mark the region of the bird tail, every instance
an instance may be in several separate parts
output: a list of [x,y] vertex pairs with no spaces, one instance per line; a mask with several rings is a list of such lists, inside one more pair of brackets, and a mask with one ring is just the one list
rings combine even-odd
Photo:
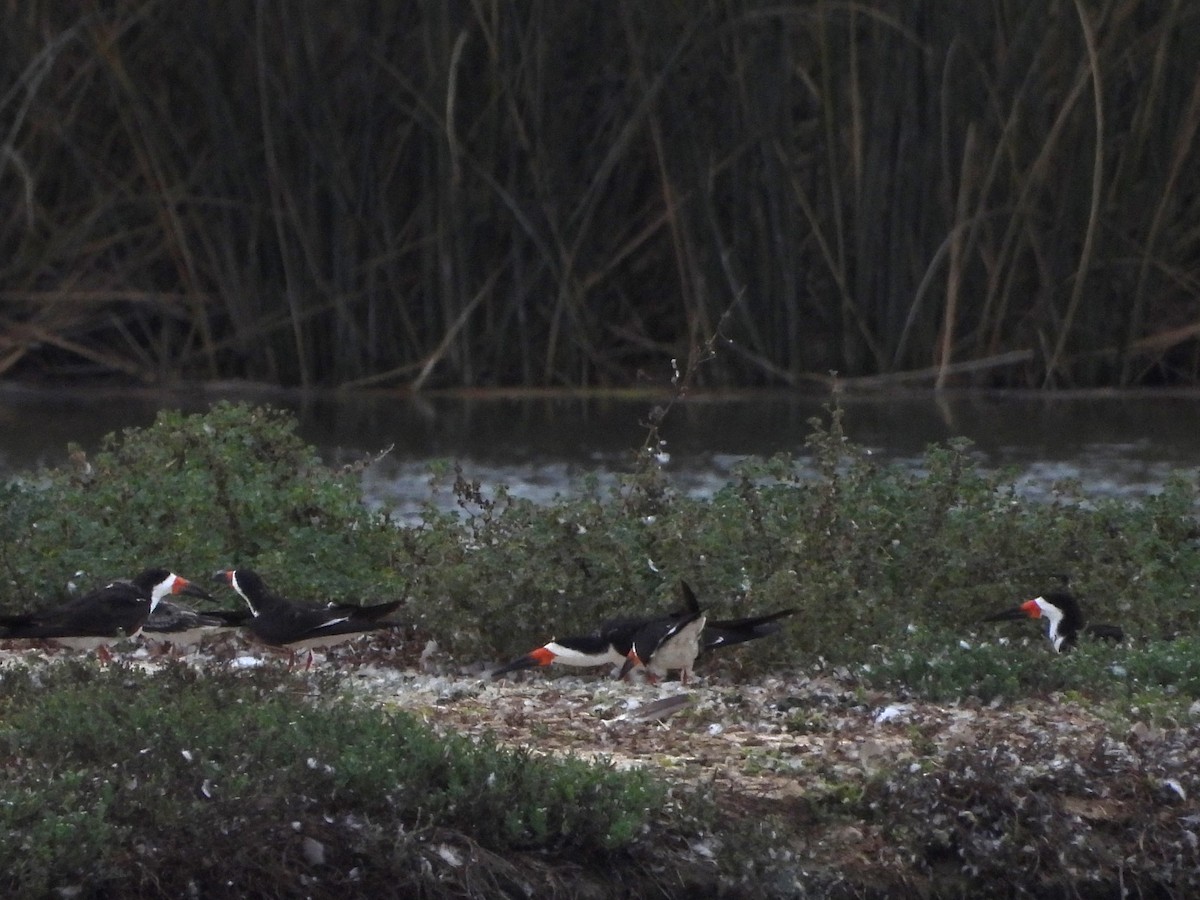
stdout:
[[790,608],[763,615],[726,620],[710,620],[706,623],[703,633],[703,646],[707,649],[728,646],[771,635],[781,630],[782,625],[779,620],[796,613],[796,609]]

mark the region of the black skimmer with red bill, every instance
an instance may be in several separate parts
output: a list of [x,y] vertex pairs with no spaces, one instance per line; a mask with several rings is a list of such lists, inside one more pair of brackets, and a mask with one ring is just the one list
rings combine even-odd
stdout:
[[215,573],[214,578],[232,587],[246,602],[251,614],[245,625],[260,642],[289,651],[293,656],[297,649],[309,649],[308,665],[312,662],[312,649],[330,647],[374,631],[400,627],[403,623],[383,619],[400,606],[400,600],[367,606],[339,603],[317,606],[298,603],[281,597],[271,592],[257,573],[248,569],[227,569]]
[[590,668],[605,665],[620,665],[624,663],[635,636],[639,630],[654,620],[646,619],[618,619],[605,622],[591,634],[555,639],[515,660],[492,671],[490,677],[497,678],[514,671],[557,664],[580,668]]
[[1099,639],[1120,643],[1124,638],[1124,632],[1119,626],[1104,624],[1086,624],[1079,602],[1070,592],[1056,591],[1029,600],[1014,608],[986,617],[983,622],[1029,619],[1045,619],[1047,636],[1056,653],[1068,653],[1076,644],[1080,633]]
[[[557,664],[581,668],[625,664],[638,636],[642,636],[641,647],[646,648],[655,633],[665,634],[675,623],[692,623],[701,611],[694,593],[686,582],[681,580],[678,589],[681,606],[673,612],[653,617],[616,619],[606,622],[590,634],[556,639],[491,672],[492,677],[496,678],[513,671]],[[795,613],[793,608],[765,615],[718,621],[706,621],[700,626],[699,641],[700,652],[730,646],[774,633],[782,627],[778,620]]]
[[59,645],[85,649],[95,649],[106,657],[106,644],[138,634],[149,616],[167,596],[180,594],[209,598],[209,594],[187,580],[163,568],[152,568],[144,571],[132,580],[117,580],[52,609],[13,615],[0,615],[0,639],[48,639]]
[[643,628],[658,622],[669,623],[700,610],[689,590],[686,594],[680,589],[684,607],[673,612],[653,617],[621,618],[606,621],[589,634],[555,639],[515,660],[492,671],[491,678],[498,678],[510,672],[555,664],[579,668],[592,668],[604,665],[623,665],[636,637]]

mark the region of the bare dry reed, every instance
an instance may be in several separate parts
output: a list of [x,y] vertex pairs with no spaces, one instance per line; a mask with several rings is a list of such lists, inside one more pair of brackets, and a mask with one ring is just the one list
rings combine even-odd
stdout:
[[670,376],[670,361],[711,340],[726,308],[727,349],[703,373],[708,385],[798,384],[828,376],[1016,386],[1194,383],[1200,375],[1196,298],[1200,290],[1200,69],[1200,6],[1183,2],[1060,0],[948,4],[939,0],[749,0],[569,2],[245,2],[67,4],[9,0],[0,60],[0,375],[79,377],[101,373],[147,381],[238,376],[308,386],[610,385]]

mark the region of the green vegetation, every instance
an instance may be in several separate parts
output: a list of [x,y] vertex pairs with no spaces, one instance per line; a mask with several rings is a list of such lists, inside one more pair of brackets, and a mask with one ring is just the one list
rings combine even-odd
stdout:
[[[748,656],[733,652],[704,666],[740,665],[748,671],[850,664],[868,683],[896,683],[935,699],[969,692],[982,697],[1075,688],[1118,691],[1169,684],[1183,697],[1200,697],[1200,678],[1183,641],[1161,645],[1160,640],[1200,632],[1197,479],[1180,472],[1146,502],[1086,500],[1068,483],[1047,503],[1024,502],[1001,475],[981,472],[963,442],[929,449],[923,474],[877,464],[842,434],[840,410],[814,425],[806,467],[786,458],[748,463],[709,501],[674,494],[650,454],[609,494],[584,480],[580,495],[541,506],[497,492],[492,496],[457,470],[450,485],[460,503],[459,516],[429,509],[418,527],[402,528],[362,504],[355,469],[331,470],[295,435],[295,421],[275,411],[221,403],[203,416],[164,412],[152,427],[114,436],[92,457],[5,487],[0,516],[0,608],[11,609],[56,597],[70,574],[81,569],[95,582],[160,563],[197,578],[226,565],[254,567],[287,595],[316,600],[406,598],[405,614],[458,658],[514,656],[553,634],[584,633],[605,617],[668,608],[679,578],[688,580],[715,617],[796,606],[790,626]],[[1120,621],[1133,638],[1129,648],[1084,648],[1075,658],[1050,665],[1037,622],[979,624],[983,616],[1057,585],[1055,573],[1070,573],[1092,619]],[[1125,675],[1098,677],[1114,658]],[[1001,637],[1030,647],[997,647]]]
[[[962,645],[946,641],[946,634],[910,638],[899,644],[899,649],[876,648],[860,676],[869,683],[894,687],[915,696],[942,702],[968,696],[988,700],[1066,692],[1092,697],[1169,703],[1172,699],[1186,707],[1200,698],[1200,641],[1194,635],[1169,641],[1153,641],[1122,649],[1109,644],[1086,642],[1065,658],[1048,658],[1048,643],[1030,625],[1020,630],[1029,637],[1028,645],[966,642]],[[979,639],[994,640],[986,626],[979,627]]]
[[[221,403],[202,416],[163,412],[153,426],[111,436],[97,453],[4,486],[0,504],[0,609],[52,601],[77,569],[96,582],[160,562],[195,578],[229,564],[255,567],[287,594],[312,599],[405,597],[402,613],[461,661],[520,653],[552,634],[586,630],[606,616],[670,607],[677,578],[686,577],[715,616],[739,615],[793,605],[799,614],[754,653],[734,651],[701,663],[702,673],[748,678],[786,670],[844,686],[815,700],[785,694],[770,714],[797,745],[870,718],[871,692],[980,709],[982,704],[1084,698],[1102,714],[1083,739],[1025,723],[1020,754],[996,757],[1011,736],[999,729],[946,744],[943,724],[898,719],[905,756],[825,760],[777,745],[747,752],[740,762],[748,775],[804,779],[805,795],[780,807],[732,792],[720,802],[654,777],[434,734],[410,718],[347,702],[332,679],[314,684],[274,666],[248,673],[169,666],[157,675],[79,663],[0,671],[0,855],[5,893],[32,895],[82,886],[83,896],[170,896],[413,891],[429,896],[567,894],[583,879],[602,891],[679,892],[684,884],[753,883],[761,895],[787,895],[798,878],[819,893],[912,888],[912,877],[939,879],[931,896],[955,896],[1006,870],[1048,890],[1074,890],[1094,864],[1105,887],[1120,873],[1147,889],[1191,884],[1186,816],[1156,818],[1152,854],[1130,869],[1130,823],[1156,804],[1177,805],[1200,789],[1188,766],[1200,687],[1196,477],[1180,473],[1146,502],[1091,501],[1065,483],[1049,503],[1027,503],[1002,475],[980,472],[963,442],[929,449],[923,473],[880,465],[846,438],[837,407],[813,427],[806,458],[748,462],[714,498],[701,502],[675,494],[652,457],[658,417],[636,469],[608,492],[585,478],[578,494],[541,506],[483,490],[458,468],[430,475],[459,499],[459,515],[428,509],[419,525],[403,528],[361,502],[356,468],[330,470],[296,434],[294,421],[278,411]],[[1054,656],[1034,622],[980,624],[981,617],[1056,584],[1067,572],[1096,620],[1120,620],[1133,639],[1122,647],[1085,642],[1069,657]],[[824,846],[816,830],[881,828],[897,867],[849,871],[841,859],[813,861],[802,848]],[[682,849],[700,835],[722,851],[701,875]],[[679,716],[683,737],[721,724],[713,708]],[[1070,871],[1041,870],[1029,860],[1070,844]],[[1071,843],[1080,810],[1101,842]],[[1135,756],[1122,739],[1135,726],[1148,737]]]
[[398,592],[405,577],[394,530],[364,508],[355,469],[333,471],[321,464],[314,449],[295,436],[296,422],[282,412],[220,403],[202,417],[164,411],[152,428],[110,435],[99,452],[88,458],[76,450],[71,466],[44,474],[40,480],[7,485],[0,529],[5,539],[1,562],[12,579],[9,586],[19,596],[53,596],[73,572],[83,570],[92,581],[128,576],[156,559],[198,581],[225,565],[251,565],[270,575],[271,584],[306,595],[362,597],[375,592]]
[[0,672],[1,695],[0,886],[6,896],[45,896],[77,884],[81,896],[277,896],[290,893],[297,878],[317,896],[416,894],[455,895],[466,889],[520,892],[493,857],[536,852],[596,867],[617,851],[636,853],[639,838],[665,801],[665,786],[642,772],[623,773],[570,759],[540,758],[453,736],[437,736],[409,717],[356,708],[335,693],[328,702],[308,700],[278,670],[232,675],[173,666],[151,677],[131,670],[78,663]]
[[1021,386],[1190,382],[1200,376],[1194,310],[1197,245],[1200,6],[1123,0],[810,2],[806,0],[570,3],[442,2],[305,4],[219,0],[202,5],[135,0],[88,4],[16,0],[6,16],[0,104],[0,186],[12,203],[0,226],[5,314],[0,373],[71,378],[105,373],[143,381],[240,376],[295,385],[626,385],[659,374],[722,327],[733,351],[704,375],[709,384],[776,384],[924,371],[923,378]]

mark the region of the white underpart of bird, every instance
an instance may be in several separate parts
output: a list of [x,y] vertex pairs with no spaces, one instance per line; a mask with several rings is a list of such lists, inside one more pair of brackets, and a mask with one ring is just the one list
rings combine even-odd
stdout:
[[558,643],[554,640],[544,646],[545,650],[553,654],[553,661],[562,665],[581,667],[593,667],[607,663],[619,665],[625,661],[625,657],[610,646],[606,657],[600,657],[596,654],[589,654]]
[[706,616],[702,615],[683,626],[657,649],[653,653],[650,660],[644,664],[647,672],[657,678],[664,678],[670,670],[681,670],[680,681],[685,684],[691,679],[695,662],[700,650],[700,637],[706,622]]

